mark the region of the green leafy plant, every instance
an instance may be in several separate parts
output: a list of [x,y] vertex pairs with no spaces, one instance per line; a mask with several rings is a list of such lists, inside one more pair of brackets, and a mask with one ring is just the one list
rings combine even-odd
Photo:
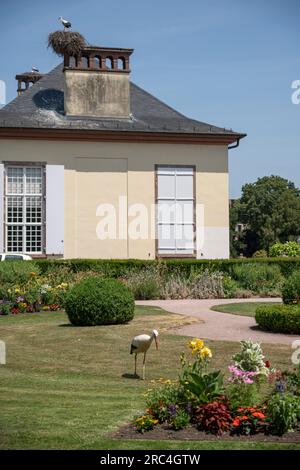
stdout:
[[187,344],[191,351],[193,362],[188,362],[184,353],[181,354],[182,374],[180,378],[180,382],[185,391],[189,393],[193,401],[197,404],[203,404],[213,400],[221,396],[224,392],[224,375],[219,371],[208,371],[208,367],[212,354],[210,349],[204,345],[203,341],[199,339],[193,339]]
[[[178,409],[174,410],[170,417],[170,422],[171,428],[177,431],[178,430],[183,429],[187,427],[190,421],[190,416],[188,412],[183,409]],[[169,414],[170,412],[170,406],[169,408]]]
[[267,413],[270,424],[270,433],[277,435],[282,435],[287,432],[293,431],[297,424],[299,413],[300,406],[299,397],[293,395],[289,393],[275,393],[271,398],[268,403]]
[[11,313],[11,309],[13,305],[9,302],[3,302],[5,303],[0,303],[0,315],[9,315],[7,314]]
[[298,304],[300,301],[300,271],[297,271],[292,274],[285,282],[282,289],[282,299],[285,304]]
[[291,257],[299,257],[300,255],[300,245],[295,241],[287,241],[289,242],[281,243],[276,243],[270,247],[269,251],[269,255],[272,257],[280,257],[284,256]]
[[146,394],[146,399],[147,409],[148,413],[157,419],[162,423],[170,421],[170,405],[172,405],[176,410],[184,404],[186,400],[185,398],[184,391],[179,385],[178,383],[168,383],[171,381],[165,381],[165,383],[159,386],[149,390]]
[[300,334],[300,304],[296,305],[281,305],[263,306],[256,308],[255,319],[258,325],[264,329],[270,331],[285,333]]
[[242,288],[249,290],[255,293],[259,293],[263,292],[264,294],[275,289],[280,290],[284,279],[281,272],[279,266],[265,264],[253,263],[251,264],[245,264],[237,265],[233,266],[232,271],[232,276],[238,283]]
[[212,402],[202,405],[196,409],[193,417],[193,421],[196,425],[198,429],[214,434],[219,435],[229,430],[232,422],[232,418],[230,412],[226,403],[219,401],[212,401]]
[[133,319],[134,313],[134,299],[132,294],[126,286],[114,279],[106,279],[94,277],[90,277],[85,279],[78,284],[72,287],[66,295],[65,302],[65,309],[71,323],[77,326],[89,326],[96,325],[125,323]]

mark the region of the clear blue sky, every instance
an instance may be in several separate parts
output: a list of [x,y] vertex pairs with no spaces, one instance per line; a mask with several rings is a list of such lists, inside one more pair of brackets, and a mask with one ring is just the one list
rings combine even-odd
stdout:
[[300,105],[291,104],[291,82],[300,78],[300,0],[113,0],[0,0],[0,27],[1,49],[0,78],[7,83],[7,101],[16,96],[15,74],[30,69],[33,64],[46,73],[59,62],[59,58],[46,48],[47,33],[60,28],[57,20],[60,15],[72,21],[73,29],[80,31],[91,44],[121,47],[133,47],[135,51],[132,60],[132,80],[181,112],[196,119],[247,133],[248,137],[242,140],[239,149],[230,151],[230,188],[231,198],[239,196],[242,184],[253,181],[264,175],[277,174],[292,180],[300,188]]

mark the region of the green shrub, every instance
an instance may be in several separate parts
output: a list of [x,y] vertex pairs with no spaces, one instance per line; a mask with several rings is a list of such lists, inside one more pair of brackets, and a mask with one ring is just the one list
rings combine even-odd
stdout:
[[50,270],[66,268],[74,273],[88,271],[93,271],[102,274],[107,277],[122,278],[126,277],[128,273],[137,272],[149,267],[156,268],[166,276],[172,275],[179,275],[185,277],[200,273],[207,269],[211,272],[216,271],[232,276],[232,271],[235,266],[250,266],[254,264],[262,266],[278,266],[285,277],[286,277],[296,270],[300,270],[300,257],[296,258],[291,258],[284,257],[280,258],[261,258],[220,259],[213,260],[203,259],[167,259],[161,260],[113,259],[109,260],[95,259],[48,260],[34,260],[44,275]]
[[177,431],[178,430],[183,429],[187,427],[190,421],[190,416],[185,410],[181,409],[180,409],[176,411],[176,413],[171,417],[170,422],[171,428]]
[[296,304],[300,302],[300,271],[293,273],[285,282],[282,289],[282,298],[284,303],[287,304]]
[[262,249],[261,250],[257,250],[257,251],[253,253],[252,258],[267,258],[268,255],[266,250]]
[[12,304],[10,303],[4,302],[6,303],[0,303],[0,315],[7,315],[11,312]]
[[40,272],[39,266],[35,262],[29,261],[12,261],[8,262],[0,262],[0,285],[6,284],[21,285],[29,281],[32,273],[39,274]]
[[255,319],[258,325],[262,327],[263,329],[275,332],[298,334],[300,333],[300,306],[284,305],[272,305],[268,306],[263,306],[256,308]]
[[132,294],[127,287],[116,280],[112,279],[106,279],[94,277],[90,277],[85,279],[78,284],[74,286],[70,290],[66,295],[65,302],[65,309],[70,321],[73,325],[82,326],[125,323],[133,319],[134,313],[134,299]]
[[249,290],[253,292],[258,293],[270,291],[281,288],[283,281],[283,277],[280,270],[279,266],[273,265],[273,266],[265,264],[253,263],[254,264],[242,265],[237,265],[232,268],[232,276],[238,283],[242,288]]
[[293,431],[296,427],[298,418],[300,404],[299,397],[292,395],[288,393],[283,394],[277,393],[273,395],[268,403],[268,418],[270,422],[270,430],[272,434],[278,435],[282,435],[287,432]]
[[270,247],[269,253],[271,257],[280,257],[284,256],[291,257],[299,257],[300,255],[300,244],[294,241],[287,241],[289,242],[281,243],[277,243]]
[[160,285],[161,281],[160,279],[158,270],[150,268],[140,270],[139,272],[129,272],[124,279],[124,281],[127,286],[132,292],[136,300],[143,300],[160,299]]
[[162,423],[170,420],[170,405],[176,409],[178,409],[178,405],[184,402],[184,393],[183,389],[176,384],[167,382],[163,385],[159,386],[149,390],[146,394],[146,401],[148,410],[150,410],[152,415],[156,418]]

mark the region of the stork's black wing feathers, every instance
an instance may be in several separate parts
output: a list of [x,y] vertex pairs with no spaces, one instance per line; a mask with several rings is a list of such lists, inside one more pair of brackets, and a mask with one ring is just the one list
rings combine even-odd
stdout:
[[135,345],[131,344],[130,354],[134,354],[133,353],[137,348]]

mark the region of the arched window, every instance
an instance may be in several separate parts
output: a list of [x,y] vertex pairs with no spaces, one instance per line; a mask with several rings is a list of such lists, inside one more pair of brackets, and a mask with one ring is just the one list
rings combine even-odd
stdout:
[[93,59],[93,67],[94,69],[98,69],[101,68],[101,58],[97,56],[96,55]]
[[81,61],[82,67],[83,69],[87,69],[88,67],[88,58],[84,56],[82,56],[82,60]]
[[75,56],[71,56],[70,55],[69,60],[68,66],[73,68],[77,67],[77,58]]
[[125,58],[123,57],[119,57],[118,60],[118,69],[123,70],[127,69],[126,68],[126,65]]
[[106,57],[105,62],[105,67],[109,69],[112,69],[113,67],[113,57],[109,56],[110,57]]

